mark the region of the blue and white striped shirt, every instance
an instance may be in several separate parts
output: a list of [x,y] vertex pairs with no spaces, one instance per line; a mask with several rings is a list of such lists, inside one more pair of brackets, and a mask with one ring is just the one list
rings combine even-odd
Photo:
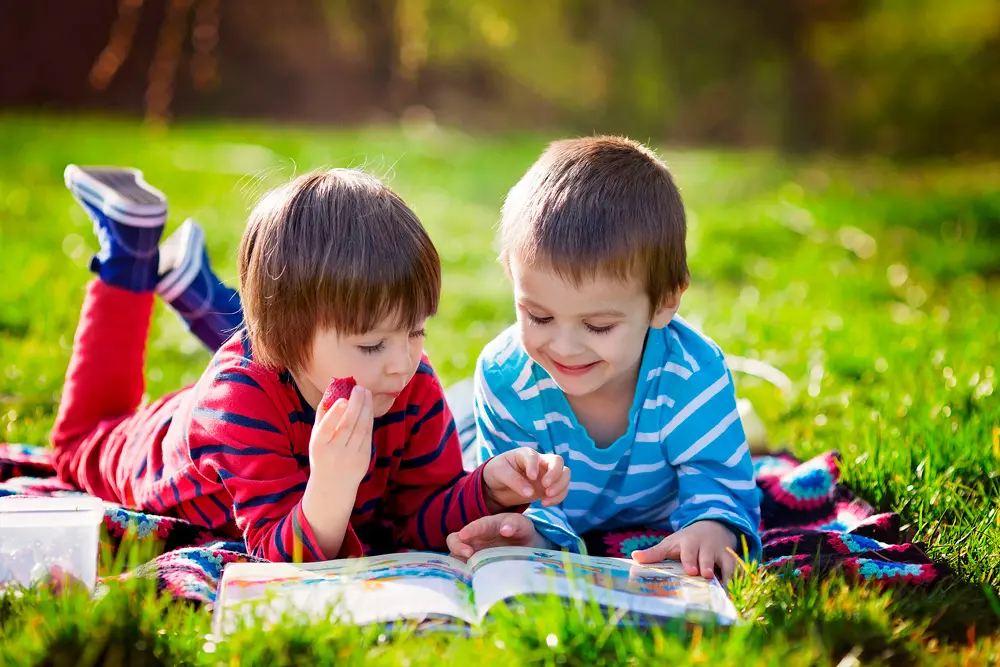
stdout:
[[475,411],[480,461],[520,446],[561,455],[573,472],[568,496],[559,506],[544,508],[537,502],[526,511],[540,533],[558,546],[582,553],[585,548],[579,536],[591,530],[617,530],[632,527],[649,527],[677,531],[696,521],[710,519],[726,523],[736,534],[745,536],[751,559],[759,558],[761,547],[758,531],[760,511],[749,448],[739,416],[731,374],[717,345],[678,316],[667,327],[649,330],[626,433],[608,447],[597,447],[577,420],[566,398],[548,373],[528,357],[515,324],[486,346],[479,358],[475,375]]

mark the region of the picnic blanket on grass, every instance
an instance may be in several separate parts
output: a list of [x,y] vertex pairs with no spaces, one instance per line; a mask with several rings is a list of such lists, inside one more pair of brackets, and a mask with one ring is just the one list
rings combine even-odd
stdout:
[[[838,569],[851,578],[888,584],[930,584],[949,574],[946,565],[933,562],[918,543],[900,543],[899,516],[893,513],[879,513],[840,482],[841,456],[834,450],[804,462],[784,453],[753,457],[761,498],[762,567],[795,577],[821,576]],[[162,554],[123,576],[156,576],[158,591],[197,603],[213,603],[224,565],[233,562],[256,562],[260,560],[247,554],[244,544],[213,533],[180,519],[139,512],[106,503],[102,549],[114,552],[128,532],[141,541],[162,545]],[[0,443],[0,496],[19,494],[39,496],[83,495],[55,478],[48,447]],[[593,533],[583,536],[590,554],[626,557],[634,550],[651,546],[668,534],[662,531],[638,530]]]

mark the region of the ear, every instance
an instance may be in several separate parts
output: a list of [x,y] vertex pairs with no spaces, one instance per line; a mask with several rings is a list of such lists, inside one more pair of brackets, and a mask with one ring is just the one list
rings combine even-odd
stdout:
[[661,302],[659,306],[654,312],[650,323],[650,327],[658,329],[667,326],[675,315],[679,308],[682,296],[689,286],[689,282],[685,282],[682,286],[667,295]]

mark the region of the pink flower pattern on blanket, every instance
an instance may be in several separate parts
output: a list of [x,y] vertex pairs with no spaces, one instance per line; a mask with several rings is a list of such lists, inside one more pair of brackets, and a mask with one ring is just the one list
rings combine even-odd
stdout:
[[[785,576],[799,577],[820,576],[837,569],[852,578],[887,585],[933,583],[949,573],[945,564],[932,562],[920,545],[900,542],[898,514],[876,513],[870,505],[840,483],[840,455],[836,452],[827,452],[803,463],[788,454],[755,457],[755,471],[761,494],[762,521],[760,526],[763,548],[762,567]],[[632,530],[585,536],[589,553],[626,558],[638,545],[649,546],[670,533],[653,530]]]

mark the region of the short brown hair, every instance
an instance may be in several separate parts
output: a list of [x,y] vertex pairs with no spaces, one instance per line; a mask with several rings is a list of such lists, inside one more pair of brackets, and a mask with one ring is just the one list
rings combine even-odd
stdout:
[[600,274],[626,280],[635,275],[642,281],[655,309],[673,292],[686,285],[689,279],[685,249],[686,223],[682,198],[666,166],[648,147],[622,137],[598,136],[554,141],[508,194],[503,207],[500,238],[502,263],[508,268],[512,256],[531,266],[545,265],[576,284]]
[[266,195],[253,210],[242,238],[239,255],[240,288],[245,318],[255,360],[271,367],[300,368],[310,361],[312,340],[319,328],[330,328],[348,335],[368,332],[388,317],[394,317],[399,327],[411,327],[436,313],[441,289],[440,256],[414,213],[395,193],[373,176],[354,170],[338,169],[305,174]]

